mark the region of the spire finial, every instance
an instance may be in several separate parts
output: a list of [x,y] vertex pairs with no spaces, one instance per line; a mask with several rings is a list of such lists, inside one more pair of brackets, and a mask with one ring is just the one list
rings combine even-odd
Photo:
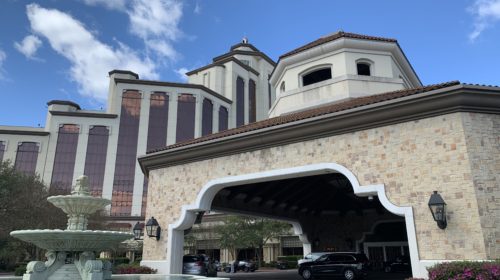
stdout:
[[242,43],[244,44],[248,44],[248,39],[245,35],[242,39]]

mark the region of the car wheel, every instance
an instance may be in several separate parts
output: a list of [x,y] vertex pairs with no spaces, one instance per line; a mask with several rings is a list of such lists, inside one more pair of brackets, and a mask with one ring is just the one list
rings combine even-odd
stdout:
[[224,272],[229,273],[231,272],[231,269],[227,267],[225,269],[224,267]]
[[306,280],[308,280],[313,279],[312,272],[310,269],[304,269],[302,272],[302,277]]
[[243,272],[249,272],[250,270],[250,268],[249,267],[245,267],[243,270],[245,271]]
[[390,266],[386,266],[384,269],[385,272],[388,273],[392,271],[392,268]]
[[351,280],[355,279],[355,274],[353,270],[351,269],[346,269],[344,272],[344,278],[347,280]]

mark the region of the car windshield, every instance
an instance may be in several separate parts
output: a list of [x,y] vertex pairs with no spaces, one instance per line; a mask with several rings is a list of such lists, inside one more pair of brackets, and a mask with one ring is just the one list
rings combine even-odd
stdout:
[[327,259],[328,257],[328,255],[321,255],[320,257],[315,260],[318,261],[323,261]]
[[186,263],[196,262],[201,261],[201,258],[197,256],[184,256],[183,258],[183,262]]

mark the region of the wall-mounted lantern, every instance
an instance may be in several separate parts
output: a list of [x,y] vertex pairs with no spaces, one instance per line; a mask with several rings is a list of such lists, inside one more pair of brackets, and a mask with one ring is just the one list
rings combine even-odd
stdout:
[[428,205],[431,211],[433,217],[437,224],[440,229],[444,229],[447,227],[446,210],[446,204],[443,199],[437,191],[434,191],[429,200]]
[[141,225],[138,221],[133,228],[134,238],[134,240],[142,240],[143,232],[143,225]]
[[161,227],[159,225],[157,221],[154,217],[151,217],[147,222],[145,228],[146,226],[146,232],[149,237],[155,237],[158,241],[160,238]]

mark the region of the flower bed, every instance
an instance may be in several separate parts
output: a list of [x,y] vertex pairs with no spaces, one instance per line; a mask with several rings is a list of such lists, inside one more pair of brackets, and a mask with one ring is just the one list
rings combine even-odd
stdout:
[[146,266],[142,266],[135,264],[122,264],[113,268],[113,274],[154,274],[158,271],[156,270]]
[[437,264],[429,268],[428,271],[429,280],[495,280],[500,279],[500,260],[489,262],[481,262],[463,261]]

